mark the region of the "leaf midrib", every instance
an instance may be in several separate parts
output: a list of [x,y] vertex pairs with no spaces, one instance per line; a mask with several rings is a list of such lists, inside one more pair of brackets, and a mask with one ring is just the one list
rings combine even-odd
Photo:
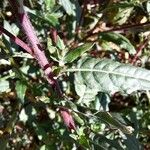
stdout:
[[133,76],[126,74],[116,72],[101,70],[93,69],[81,68],[83,69],[79,68],[74,68],[72,69],[67,69],[66,72],[96,72],[101,73],[112,74],[126,77],[133,78],[139,80],[143,80],[149,82],[150,82],[150,80],[147,79],[134,76]]

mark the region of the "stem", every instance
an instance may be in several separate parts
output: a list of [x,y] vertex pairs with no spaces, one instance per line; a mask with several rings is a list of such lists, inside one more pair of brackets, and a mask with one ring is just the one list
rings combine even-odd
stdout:
[[[34,56],[37,60],[40,66],[44,72],[47,80],[50,85],[55,89],[55,91],[61,99],[63,96],[61,90],[57,81],[54,77],[52,70],[52,65],[50,65],[51,63],[50,64],[47,58],[46,58],[44,50],[42,48],[38,38],[37,39],[36,33],[30,21],[28,16],[23,7],[23,0],[16,1],[12,0],[9,0],[9,1],[12,6],[14,10],[14,12],[18,18],[19,22],[21,26],[24,31],[24,32],[29,40],[31,46],[33,50]],[[70,129],[74,129],[75,131],[75,126],[72,115],[66,110],[68,109],[60,109],[60,113],[62,117],[64,122],[67,126]]]
[[105,31],[102,32],[104,33],[117,31],[119,31],[123,30],[124,32],[125,29],[138,28],[145,26],[149,26],[150,24],[150,22],[145,22],[147,23],[136,24],[123,26],[116,28]]
[[83,24],[84,15],[87,8],[87,6],[88,0],[83,0],[83,6],[81,14],[79,21],[78,29],[79,27],[80,29],[81,24]]
[[23,7],[23,0],[16,1],[12,0],[9,0],[9,1],[13,8],[17,17],[18,17],[19,22],[27,37],[33,50],[34,56],[37,60],[40,66],[44,72],[47,80],[50,85],[59,92],[60,92],[60,89],[58,88],[58,84],[56,80],[55,81],[54,76],[52,72],[52,67],[48,61],[42,48],[38,38],[37,39],[36,33],[30,21],[28,16]]
[[147,23],[136,24],[130,25],[122,26],[108,30],[100,32],[94,33],[92,32],[95,30],[99,24],[98,22],[94,27],[92,27],[94,28],[90,30],[87,34],[82,40],[83,41],[92,36],[94,36],[98,34],[99,33],[106,33],[110,32],[123,31],[127,29],[136,28],[140,28],[145,26],[149,26],[150,24],[150,22],[145,22]]
[[17,37],[12,34],[1,26],[0,27],[0,31],[5,34],[15,43],[21,47],[25,50],[32,55],[33,55],[32,49],[25,43]]
[[147,38],[142,42],[144,43],[140,43],[142,44],[137,48],[137,51],[131,63],[132,64],[134,65],[135,64],[139,54],[145,47],[148,43],[150,38],[150,33]]

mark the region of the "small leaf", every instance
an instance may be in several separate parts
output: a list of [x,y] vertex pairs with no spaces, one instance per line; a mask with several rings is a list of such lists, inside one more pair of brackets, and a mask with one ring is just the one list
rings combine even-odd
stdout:
[[57,37],[57,44],[56,42],[57,47],[61,50],[64,50],[65,49],[65,45],[62,39],[58,36]]
[[149,15],[150,15],[150,1],[147,1],[146,8]]
[[5,80],[1,80],[0,83],[0,93],[10,91],[9,82]]
[[37,101],[42,101],[44,103],[49,103],[50,101],[50,99],[48,97],[44,96],[36,96]]
[[[106,135],[100,134],[96,134],[98,135],[94,134],[93,137],[93,141],[95,145],[94,146],[94,147],[97,146],[97,145],[101,147],[98,147],[99,148],[98,149],[102,150],[106,150],[110,148],[110,146],[112,150],[124,150],[124,148],[123,148],[121,143],[120,140],[116,139],[118,140],[111,139],[106,137]],[[97,147],[95,148],[96,150]]]
[[123,23],[127,23],[126,22],[130,16],[134,8],[135,7],[130,7],[128,8],[119,8],[117,13],[113,19],[113,20],[114,23],[118,23],[120,25],[125,24]]
[[108,94],[101,92],[100,92],[96,95],[95,102],[95,109],[99,111],[109,111],[109,106],[108,106],[110,102],[110,96],[109,98]]
[[83,146],[88,149],[90,148],[89,142],[85,135],[80,135],[79,139],[79,143]]
[[78,103],[80,103],[81,105],[81,103],[89,107],[90,107],[91,102],[96,100],[97,90],[92,89],[92,90],[87,87],[86,88],[86,84],[85,86],[81,80],[81,82],[76,80],[78,80],[78,78],[76,78],[75,83],[75,89],[77,93],[80,97],[80,100],[79,98]]
[[81,125],[84,125],[84,121],[78,114],[74,113],[73,112],[73,116],[77,122]]
[[87,128],[84,126],[82,126],[76,130],[78,137],[79,142],[84,148],[89,149],[90,148],[89,141],[89,140],[86,136],[85,129]]
[[76,128],[74,121],[74,120],[71,113],[66,109],[64,108],[60,108],[60,112],[61,116],[63,119],[64,123],[69,130],[73,130],[71,129],[75,130]]
[[120,129],[123,133],[130,134],[134,131],[132,129],[134,128],[127,126],[126,126],[113,117],[112,117],[110,113],[106,112],[100,112],[99,115],[100,118],[104,121],[117,128],[118,129]]
[[40,150],[46,150],[46,145],[42,145],[40,148]]
[[49,14],[50,13],[46,14],[45,14],[44,18],[42,19],[44,19],[54,26],[56,26],[60,23],[59,22],[58,18],[61,17],[61,14],[57,13],[53,13]]
[[4,21],[4,28],[8,30],[8,31],[14,35],[16,35],[17,36],[19,32],[19,28],[15,25],[17,24],[11,23],[13,24],[9,24],[9,22],[5,20]]
[[4,136],[0,136],[0,144],[1,150],[6,150],[7,148],[8,138],[9,140],[8,135],[2,135]]
[[87,51],[88,51],[93,47],[93,43],[87,43],[83,45],[82,45],[75,49],[68,52],[65,57],[65,61],[69,63],[72,62],[82,55],[84,53]]
[[12,65],[9,63],[11,62],[5,59],[0,59],[0,65]]
[[121,47],[119,48],[122,48],[128,51],[129,53],[134,54],[136,53],[136,51],[134,47],[127,38],[120,34],[116,33],[101,33],[99,34],[101,39],[104,40],[112,42],[119,46]]
[[52,46],[52,41],[48,36],[47,41],[47,48],[50,53],[51,54],[55,53],[57,49],[56,48],[55,46]]
[[137,150],[138,150],[142,149],[142,145],[141,144],[138,140],[135,135],[126,135],[126,139],[124,141],[125,145],[126,145],[128,150],[134,150],[132,149]]
[[28,116],[25,110],[26,109],[22,109],[19,115],[19,120],[25,123],[26,123],[27,119],[28,121]]
[[48,11],[52,10],[55,5],[56,1],[55,3],[55,0],[45,0],[46,11],[47,9]]
[[16,86],[16,90],[18,98],[20,99],[22,104],[24,103],[25,91],[26,93],[27,86],[21,82],[19,81],[17,81]]
[[150,90],[150,71],[142,68],[133,66],[128,64],[125,64],[117,62],[107,59],[86,58],[81,61],[79,61],[77,68],[71,69],[66,70],[72,72],[76,72],[75,75],[76,84],[86,85],[85,86],[92,92],[98,92],[100,91],[110,93],[114,93],[118,91],[124,92],[127,93],[131,93],[138,90]]
[[61,5],[62,5],[68,15],[73,15],[74,13],[73,4],[69,1],[71,0],[59,0],[60,4]]
[[13,57],[17,57],[24,58],[33,59],[33,56],[28,53],[20,52],[14,52],[12,56]]
[[136,4],[133,4],[135,3],[131,1],[129,2],[123,1],[119,1],[121,2],[113,3],[110,2],[107,7],[106,7],[104,11],[106,12],[105,15],[109,21],[110,22],[114,24],[118,24],[121,25],[127,22]]

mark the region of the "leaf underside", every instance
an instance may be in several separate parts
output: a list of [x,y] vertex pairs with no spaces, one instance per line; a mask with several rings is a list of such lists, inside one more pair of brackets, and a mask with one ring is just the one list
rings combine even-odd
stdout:
[[112,94],[119,91],[123,92],[128,93],[128,94],[138,90],[149,90],[150,88],[150,71],[147,70],[139,67],[134,67],[134,66],[113,61],[114,60],[104,59],[86,58],[81,61],[78,62],[78,64],[77,68],[72,69],[68,69],[69,72],[75,72],[75,85],[82,86],[84,85],[89,89],[92,91],[100,92],[99,91],[105,92],[112,93]]

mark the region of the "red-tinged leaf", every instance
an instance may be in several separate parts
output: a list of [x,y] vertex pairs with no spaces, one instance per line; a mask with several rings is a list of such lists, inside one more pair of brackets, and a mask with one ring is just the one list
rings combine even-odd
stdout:
[[62,118],[64,122],[64,123],[71,132],[71,129],[75,130],[76,128],[73,117],[72,118],[72,114],[67,110],[69,109],[64,108],[60,108],[60,110],[59,110]]

